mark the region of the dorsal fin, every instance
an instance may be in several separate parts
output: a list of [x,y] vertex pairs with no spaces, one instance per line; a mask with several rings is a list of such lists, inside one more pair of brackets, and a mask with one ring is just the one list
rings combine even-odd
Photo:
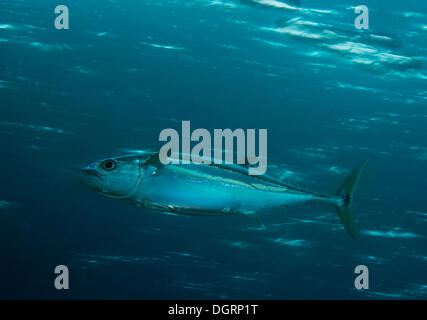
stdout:
[[157,152],[149,157],[144,163],[144,165],[150,165],[155,167],[159,169],[164,165],[160,162],[159,155],[159,153]]

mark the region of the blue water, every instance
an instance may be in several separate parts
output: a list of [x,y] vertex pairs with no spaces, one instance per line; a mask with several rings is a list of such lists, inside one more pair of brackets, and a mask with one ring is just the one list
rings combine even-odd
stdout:
[[[0,125],[1,156],[0,169],[0,298],[74,298],[192,298],[291,299],[298,298],[389,299],[427,299],[427,199],[427,69],[423,61],[427,53],[427,5],[421,1],[363,1],[370,9],[370,30],[356,30],[353,24],[355,2],[301,0],[301,8],[286,10],[247,1],[219,0],[151,1],[109,0],[68,1],[70,30],[54,29],[54,8],[61,3],[49,0],[1,0],[0,5]],[[75,170],[94,161],[133,150],[159,149],[158,133],[165,128],[180,129],[181,120],[189,120],[194,128],[268,128],[268,173],[318,192],[333,193],[358,161],[370,157],[354,197],[354,210],[361,236],[359,241],[353,241],[344,231],[333,209],[322,205],[275,209],[260,214],[268,229],[260,231],[245,217],[178,217],[163,214],[99,196],[78,183]],[[62,264],[70,268],[70,290],[54,289],[54,267]],[[365,264],[369,269],[369,290],[354,289],[354,267]],[[354,36],[378,32],[398,41],[395,45],[375,43]],[[326,30],[332,31],[327,39],[310,39]],[[297,21],[309,21],[317,27],[311,28]]]

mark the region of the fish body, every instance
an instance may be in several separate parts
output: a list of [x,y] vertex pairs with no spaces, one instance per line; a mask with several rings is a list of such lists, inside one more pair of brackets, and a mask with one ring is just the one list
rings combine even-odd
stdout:
[[207,211],[218,212],[237,212],[241,213],[259,211],[271,207],[309,202],[316,200],[326,200],[322,196],[281,184],[277,184],[269,179],[260,179],[255,176],[250,176],[243,170],[238,170],[232,166],[226,168],[213,165],[189,164],[185,165],[171,165],[165,166],[151,175],[145,175],[140,187],[134,196],[137,201],[159,203],[178,208],[202,208]]
[[354,236],[354,229],[349,209],[351,194],[360,172],[361,168],[357,168],[357,175],[352,179],[349,191],[342,190],[336,195],[323,195],[296,187],[274,178],[265,175],[257,176],[248,174],[248,168],[244,166],[231,164],[172,164],[164,165],[159,160],[158,153],[148,155],[136,155],[116,157],[98,161],[82,169],[83,175],[81,180],[83,184],[107,197],[117,199],[151,209],[174,214],[207,216],[218,215],[242,214],[253,217],[258,213],[270,208],[317,202],[326,203],[335,207],[343,216],[345,228]]

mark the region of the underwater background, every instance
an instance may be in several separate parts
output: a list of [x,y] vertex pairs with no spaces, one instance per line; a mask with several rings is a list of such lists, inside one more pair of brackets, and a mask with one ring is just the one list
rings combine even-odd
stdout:
[[[396,299],[427,299],[427,70],[424,61],[427,54],[427,3],[420,1],[325,1],[303,0],[283,6],[276,1],[192,0],[117,0],[101,1],[1,0],[0,5],[0,299]],[[268,174],[318,192],[333,193],[357,162],[370,157],[354,197],[354,210],[361,236],[356,242],[345,232],[334,210],[323,205],[276,209],[260,214],[268,229],[260,231],[245,217],[186,217],[166,215],[99,196],[78,183],[78,169],[96,160],[137,150],[159,150],[159,132],[167,127],[181,131],[181,120],[190,120],[193,128],[268,128]],[[70,272],[70,290],[55,290],[55,265],[67,265]],[[61,4],[69,6],[70,30],[56,30],[54,8]],[[361,4],[369,7],[369,30],[356,30],[354,7]],[[369,269],[369,290],[355,290],[355,266],[366,265]]]

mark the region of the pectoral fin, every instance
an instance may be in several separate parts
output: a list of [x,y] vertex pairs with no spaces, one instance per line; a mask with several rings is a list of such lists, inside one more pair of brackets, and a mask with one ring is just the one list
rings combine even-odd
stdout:
[[266,229],[266,227],[260,218],[258,214],[254,213],[245,213],[245,214],[251,221],[257,225],[257,227],[261,228],[262,229]]

